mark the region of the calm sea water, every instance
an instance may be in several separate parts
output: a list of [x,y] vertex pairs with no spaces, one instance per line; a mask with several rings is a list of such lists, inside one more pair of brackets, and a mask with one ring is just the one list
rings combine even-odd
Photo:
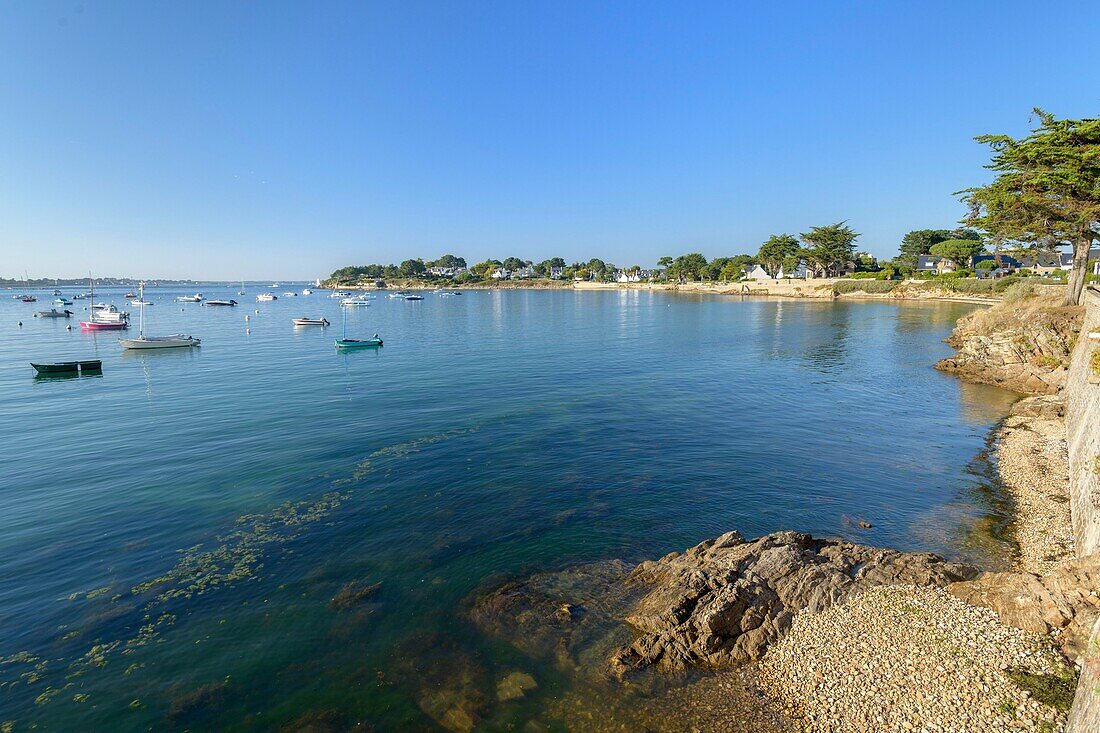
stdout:
[[[491,291],[413,302],[382,299],[349,315],[349,334],[384,336],[382,350],[336,353],[340,310],[326,293],[255,304],[255,285],[245,297],[228,288],[204,288],[207,297],[238,297],[241,308],[217,308],[171,302],[183,290],[149,289],[148,333],[188,332],[203,339],[201,350],[122,354],[115,333],[80,333],[77,321],[32,319],[47,304],[0,300],[0,413],[4,450],[0,497],[0,721],[15,721],[15,730],[279,729],[295,720],[367,720],[381,730],[434,728],[416,704],[415,656],[445,640],[474,649],[486,666],[514,664],[508,650],[480,644],[454,612],[485,577],[615,556],[632,560],[660,555],[734,528],[750,535],[788,528],[973,557],[966,523],[987,514],[989,489],[974,459],[1011,398],[997,390],[967,386],[930,368],[950,350],[940,341],[969,306],[751,300],[641,292]],[[95,357],[105,362],[102,376],[36,381],[29,361]],[[350,613],[334,610],[329,601],[348,581],[382,584],[377,593]],[[325,314],[333,328],[293,328],[290,318]],[[495,715],[522,728],[531,701]],[[560,687],[544,683],[536,697],[558,695]],[[873,522],[872,530],[855,529],[854,518]],[[102,297],[123,304],[120,290]]]

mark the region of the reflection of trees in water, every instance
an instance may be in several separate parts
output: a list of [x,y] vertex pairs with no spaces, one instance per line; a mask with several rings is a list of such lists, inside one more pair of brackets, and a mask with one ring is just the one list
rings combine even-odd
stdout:
[[945,303],[926,303],[914,304],[898,303],[896,321],[898,333],[909,333],[922,331],[932,327],[951,329],[959,318],[975,310],[975,306],[957,303],[943,302]]
[[803,333],[808,337],[801,351],[802,357],[806,364],[813,369],[825,373],[832,373],[846,366],[851,328],[852,304],[834,304],[833,307],[812,313],[806,324],[806,329]]

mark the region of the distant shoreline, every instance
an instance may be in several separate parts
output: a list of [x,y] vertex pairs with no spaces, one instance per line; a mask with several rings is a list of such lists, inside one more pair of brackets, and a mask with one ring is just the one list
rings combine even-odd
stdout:
[[[424,290],[447,289],[470,290],[579,290],[583,291],[640,290],[726,295],[812,299],[822,300],[941,301],[989,305],[1001,302],[1000,295],[973,295],[957,292],[941,287],[930,281],[904,281],[888,292],[868,292],[861,290],[839,293],[835,289],[836,283],[874,283],[882,281],[834,278],[809,280],[777,280],[725,283],[693,282],[679,283],[608,283],[585,281],[579,282],[555,280],[522,280],[450,284],[426,283],[422,281],[388,281],[385,289],[371,285],[341,286],[342,289],[362,291],[381,290]],[[1036,287],[1057,288],[1061,286],[1042,285]]]

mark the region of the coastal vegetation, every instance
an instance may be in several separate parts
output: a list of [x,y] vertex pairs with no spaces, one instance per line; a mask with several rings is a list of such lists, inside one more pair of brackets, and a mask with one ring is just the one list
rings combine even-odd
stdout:
[[1018,140],[1006,135],[982,135],[975,139],[991,148],[993,158],[988,166],[997,175],[989,185],[965,189],[961,193],[970,210],[965,223],[982,228],[993,242],[1011,242],[1026,248],[1045,251],[1064,245],[1072,246],[1073,258],[1064,305],[1077,305],[1084,287],[1091,248],[1100,233],[1100,119],[1060,120],[1040,109],[1034,109],[1040,125],[1028,136]]

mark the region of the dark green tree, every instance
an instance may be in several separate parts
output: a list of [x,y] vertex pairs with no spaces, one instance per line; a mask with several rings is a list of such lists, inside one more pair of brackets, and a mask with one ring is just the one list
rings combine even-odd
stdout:
[[761,245],[757,255],[757,260],[772,276],[801,249],[798,239],[788,233],[779,235],[773,235]]
[[806,259],[826,276],[835,273],[839,266],[851,260],[855,250],[855,241],[860,235],[847,225],[844,220],[830,225],[812,227],[809,232],[799,235],[806,246],[803,252]]
[[1078,305],[1086,280],[1090,250],[1100,231],[1100,119],[1060,120],[1039,109],[1034,109],[1040,125],[1027,136],[1018,140],[1006,135],[985,135],[977,137],[976,141],[990,146],[993,158],[987,167],[997,175],[989,185],[963,190],[960,194],[971,210],[963,223],[981,228],[994,240],[1070,245],[1074,254],[1064,304]]
[[930,249],[930,254],[951,260],[959,268],[969,267],[970,259],[983,251],[984,245],[981,240],[967,239],[950,239],[935,243]]

